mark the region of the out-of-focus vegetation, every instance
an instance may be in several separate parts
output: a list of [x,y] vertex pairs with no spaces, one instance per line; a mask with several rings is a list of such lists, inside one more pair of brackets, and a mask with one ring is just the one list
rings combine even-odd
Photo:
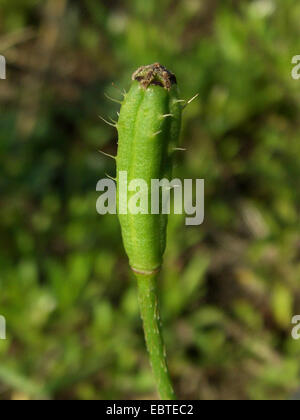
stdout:
[[120,90],[129,88],[131,74],[138,66],[159,61],[177,74],[183,98],[190,98],[199,91],[200,97],[185,110],[182,143],[187,152],[179,154],[176,175],[185,178],[205,178],[205,223],[199,227],[185,227],[184,216],[170,217],[168,247],[161,279],[161,302],[170,367],[179,397],[198,399],[287,399],[300,385],[300,342],[291,338],[291,317],[300,313],[300,246],[299,223],[300,199],[300,82],[291,78],[291,58],[300,52],[300,4],[298,0],[217,1],[191,0],[81,0],[0,0],[0,52],[8,59],[7,81],[0,81],[1,106],[0,127],[0,314],[7,318],[7,341],[0,341],[0,399],[42,398],[71,399],[157,398],[145,350],[137,304],[135,283],[129,272],[116,216],[97,216],[95,205],[97,199],[96,184],[107,173],[114,174],[114,163],[100,155],[97,150],[116,153],[117,133],[99,119],[98,115],[115,118],[118,106],[105,98],[104,94],[121,98]]

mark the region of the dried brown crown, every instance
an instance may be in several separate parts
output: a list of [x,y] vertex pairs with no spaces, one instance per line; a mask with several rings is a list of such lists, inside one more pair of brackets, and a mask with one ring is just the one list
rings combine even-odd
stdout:
[[151,85],[157,85],[165,88],[169,90],[172,86],[172,85],[177,83],[176,76],[168,70],[163,66],[157,63],[150,65],[141,67],[133,74],[132,79],[138,81],[145,90]]

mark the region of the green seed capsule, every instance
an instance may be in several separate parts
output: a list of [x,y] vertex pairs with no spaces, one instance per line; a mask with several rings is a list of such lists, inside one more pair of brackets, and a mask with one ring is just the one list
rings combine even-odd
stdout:
[[[117,161],[118,198],[122,187],[121,178],[126,171],[127,175],[127,183],[137,179],[145,181],[148,188],[147,199],[148,203],[147,214],[132,214],[128,208],[124,208],[124,203],[118,203],[118,210],[124,244],[132,269],[138,273],[147,274],[160,270],[166,245],[167,215],[157,214],[151,214],[151,180],[157,179],[170,178],[172,170],[173,150],[177,147],[181,125],[182,106],[178,98],[178,91],[175,76],[164,67],[158,64],[142,67],[134,73],[132,85],[129,91],[126,95],[120,111],[120,116],[117,125],[119,137]],[[127,191],[125,207],[135,195],[137,191]]]

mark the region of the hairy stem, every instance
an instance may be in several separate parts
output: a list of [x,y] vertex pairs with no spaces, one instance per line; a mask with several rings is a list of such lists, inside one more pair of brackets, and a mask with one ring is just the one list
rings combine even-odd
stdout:
[[176,398],[171,381],[166,360],[166,354],[161,331],[160,318],[157,291],[157,280],[158,274],[143,275],[135,273],[138,282],[139,304],[143,323],[145,338],[152,368],[158,391],[162,400],[175,400]]

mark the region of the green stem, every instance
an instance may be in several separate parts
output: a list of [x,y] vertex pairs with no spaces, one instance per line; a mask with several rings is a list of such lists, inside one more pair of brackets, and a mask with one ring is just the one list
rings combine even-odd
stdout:
[[145,338],[152,368],[158,391],[162,400],[175,400],[176,398],[171,381],[166,360],[166,354],[161,331],[157,291],[157,274],[145,275],[139,274],[135,274],[138,282],[139,299],[139,303],[144,329]]

